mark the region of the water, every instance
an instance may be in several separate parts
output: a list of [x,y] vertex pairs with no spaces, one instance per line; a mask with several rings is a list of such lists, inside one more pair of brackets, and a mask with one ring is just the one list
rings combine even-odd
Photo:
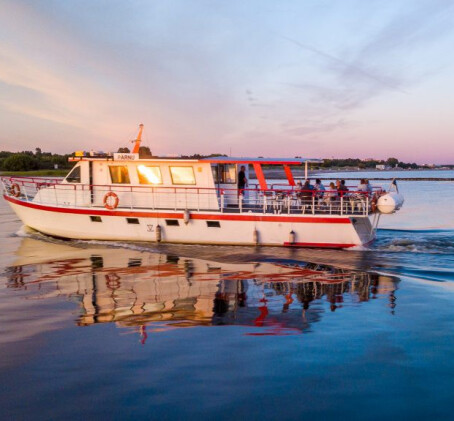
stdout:
[[0,200],[0,374],[2,419],[230,419],[234,418],[267,419],[385,419],[451,419],[454,331],[454,223],[451,204],[454,199],[454,183],[441,181],[403,182],[398,184],[407,201],[399,214],[383,218],[377,241],[369,248],[353,250],[302,250],[275,248],[221,247],[66,241],[52,239],[23,228],[4,202]]

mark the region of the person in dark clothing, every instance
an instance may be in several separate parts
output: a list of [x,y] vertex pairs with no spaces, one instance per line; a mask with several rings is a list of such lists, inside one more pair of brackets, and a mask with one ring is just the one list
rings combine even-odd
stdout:
[[245,166],[241,166],[241,168],[238,174],[238,190],[239,194],[243,194],[243,191],[247,185],[247,180],[245,172]]
[[339,195],[339,197],[341,197],[345,195],[345,193],[349,191],[345,184],[345,180],[337,180],[336,182],[337,188]]

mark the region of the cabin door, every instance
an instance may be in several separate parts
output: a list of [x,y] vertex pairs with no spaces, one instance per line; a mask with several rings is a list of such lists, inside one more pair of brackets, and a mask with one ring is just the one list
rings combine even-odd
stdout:
[[220,191],[224,191],[224,207],[233,206],[238,205],[238,201],[237,178],[238,180],[237,168],[235,164],[213,164],[212,168],[214,183],[217,190],[218,197],[220,197]]

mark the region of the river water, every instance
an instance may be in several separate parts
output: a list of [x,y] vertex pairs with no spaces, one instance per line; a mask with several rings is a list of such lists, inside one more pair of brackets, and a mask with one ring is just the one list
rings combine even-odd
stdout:
[[[400,213],[382,218],[377,241],[367,249],[337,250],[194,246],[68,241],[54,240],[24,228],[5,202],[0,199],[0,406],[2,419],[195,419],[293,419],[297,418],[318,419],[451,419],[451,401],[454,373],[454,219],[452,215],[454,183],[450,181],[404,181],[397,183],[406,200]],[[444,171],[433,176],[454,178],[454,172]],[[342,173],[329,176],[347,178],[350,174]],[[393,173],[380,173],[386,179]],[[377,173],[363,175],[373,178]]]

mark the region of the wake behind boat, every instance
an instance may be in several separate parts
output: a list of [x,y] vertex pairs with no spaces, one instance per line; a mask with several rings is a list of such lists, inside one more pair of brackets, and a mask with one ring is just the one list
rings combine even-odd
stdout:
[[[245,158],[219,157],[199,159],[159,158],[141,158],[138,153],[143,129],[142,124],[132,153],[96,154],[77,153],[69,159],[77,164],[63,180],[22,177],[2,177],[3,196],[25,225],[49,235],[71,239],[141,241],[180,243],[344,248],[365,245],[374,240],[381,213],[393,213],[402,207],[403,198],[397,191],[385,192],[382,188],[337,190],[318,190],[301,187],[295,182],[291,168],[304,165],[306,178],[309,163],[321,163],[320,159],[302,158]],[[263,167],[283,166],[288,183],[269,185]],[[257,184],[241,185],[241,179],[248,180],[251,169],[255,172]]]

